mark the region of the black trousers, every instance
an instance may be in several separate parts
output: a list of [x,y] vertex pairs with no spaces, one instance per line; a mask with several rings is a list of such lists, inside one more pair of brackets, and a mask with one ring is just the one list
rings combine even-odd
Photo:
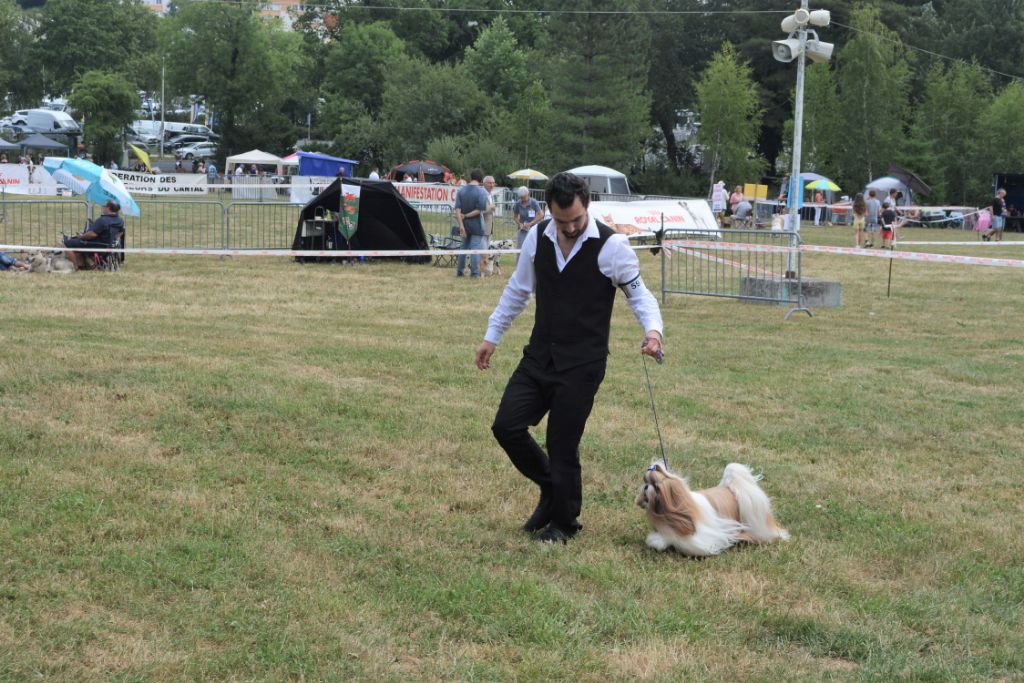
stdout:
[[[606,358],[558,372],[551,363],[524,356],[505,388],[492,428],[493,434],[516,468],[540,487],[542,495],[550,496],[553,506],[552,523],[566,530],[572,528],[581,510],[582,487],[579,445],[596,395],[605,374]],[[546,437],[547,453],[529,433],[529,427],[537,425],[546,413],[548,417]]]

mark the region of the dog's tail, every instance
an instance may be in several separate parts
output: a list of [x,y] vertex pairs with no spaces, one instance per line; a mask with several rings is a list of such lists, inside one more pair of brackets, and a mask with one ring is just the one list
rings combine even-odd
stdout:
[[738,504],[740,519],[750,535],[761,542],[768,542],[776,539],[789,540],[789,533],[777,525],[774,519],[771,503],[767,495],[757,483],[762,477],[754,474],[749,467],[736,463],[731,463],[726,466],[720,485],[729,489],[735,496]]

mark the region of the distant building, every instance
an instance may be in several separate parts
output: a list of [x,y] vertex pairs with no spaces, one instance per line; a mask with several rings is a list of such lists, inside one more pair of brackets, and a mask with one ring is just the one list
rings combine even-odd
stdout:
[[[303,0],[278,0],[262,3],[261,16],[274,17],[281,19],[285,27],[291,28],[293,20],[302,14],[306,8]],[[144,0],[144,4],[153,11],[162,15],[167,12],[173,0]]]

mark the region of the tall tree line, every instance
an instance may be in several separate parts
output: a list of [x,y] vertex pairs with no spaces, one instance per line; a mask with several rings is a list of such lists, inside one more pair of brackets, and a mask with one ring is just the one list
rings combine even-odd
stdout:
[[[755,0],[582,0],[563,7],[547,0],[460,0],[457,12],[449,0],[330,0],[312,5],[291,29],[261,15],[255,0],[228,3],[178,0],[166,17],[157,17],[136,0],[50,0],[32,9],[0,0],[0,87],[6,110],[36,105],[44,95],[79,94],[108,137],[123,113],[123,89],[157,91],[163,67],[169,96],[202,95],[221,123],[223,155],[257,146],[283,152],[309,131],[313,146],[381,168],[411,157],[430,156],[464,173],[477,164],[499,175],[526,165],[550,172],[584,163],[608,164],[632,174],[636,187],[647,192],[706,192],[711,181],[747,182],[786,174],[792,135],[794,65],[773,61],[769,42],[783,37],[778,22],[796,3]],[[831,10],[834,24],[818,33],[837,47],[833,62],[807,69],[803,167],[830,176],[845,188],[857,188],[895,163],[908,167],[933,185],[938,201],[972,202],[985,193],[994,171],[1020,171],[1021,82],[1024,60],[1024,0],[935,0],[924,2],[819,0],[813,7]],[[99,83],[116,94],[120,115],[104,115],[93,92]]]

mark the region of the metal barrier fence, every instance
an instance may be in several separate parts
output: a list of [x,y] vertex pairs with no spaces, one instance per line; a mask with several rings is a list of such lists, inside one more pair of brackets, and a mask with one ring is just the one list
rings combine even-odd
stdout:
[[0,230],[4,243],[34,245],[56,245],[61,243],[61,234],[77,234],[86,226],[89,208],[88,203],[81,200],[41,199],[23,200],[6,200],[0,201]]
[[[209,249],[287,249],[292,247],[301,205],[278,201],[252,201],[226,202],[214,200],[183,200],[143,200],[138,202],[141,210],[140,217],[125,216],[125,246],[129,248]],[[0,196],[0,243],[43,248],[60,247],[62,234],[77,234],[86,227],[88,219],[96,209],[80,198],[62,199],[11,199]],[[416,205],[426,235],[450,236],[454,219],[449,205]],[[514,236],[515,226],[496,217],[495,228]]]
[[[761,230],[723,229],[715,232],[697,232],[667,231],[664,238],[665,244],[662,250],[662,302],[666,303],[668,294],[700,295],[793,306],[786,316],[797,310],[809,311],[804,307],[800,252],[771,252],[757,251],[756,246],[795,247],[799,246],[799,235],[794,232],[772,232]],[[724,248],[686,247],[687,242],[721,242]]]
[[139,217],[125,216],[125,246],[129,248],[217,248],[225,243],[224,205],[220,202],[197,200],[152,200],[138,203],[143,214]]
[[232,202],[225,207],[225,244],[227,248],[238,249],[286,249],[292,246],[301,206],[285,202]]

